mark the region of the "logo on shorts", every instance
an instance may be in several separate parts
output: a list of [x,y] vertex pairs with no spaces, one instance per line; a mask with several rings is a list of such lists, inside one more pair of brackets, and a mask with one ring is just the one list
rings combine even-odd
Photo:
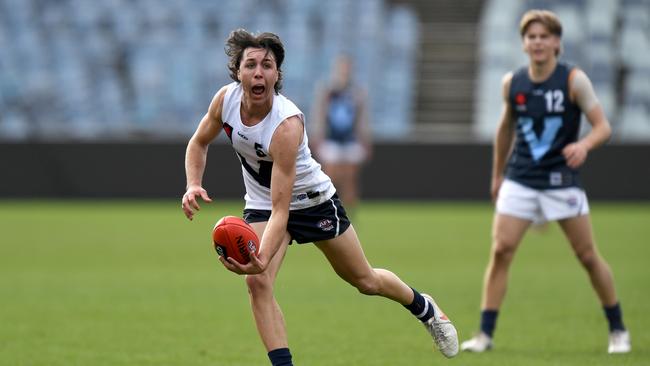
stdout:
[[576,207],[578,203],[578,201],[577,197],[573,196],[572,196],[567,199],[567,203],[569,207]]
[[321,230],[326,231],[330,231],[334,229],[334,226],[332,220],[327,219],[323,219],[319,221],[317,225]]
[[296,196],[296,200],[298,200],[298,201],[307,199],[308,197],[306,193],[301,193]]

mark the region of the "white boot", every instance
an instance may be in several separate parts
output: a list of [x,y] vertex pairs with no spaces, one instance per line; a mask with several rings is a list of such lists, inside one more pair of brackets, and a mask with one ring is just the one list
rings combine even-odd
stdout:
[[612,354],[621,353],[627,353],[631,351],[631,345],[630,336],[628,331],[615,330],[609,334],[609,338],[608,353]]
[[451,358],[458,354],[459,346],[457,331],[447,316],[442,311],[430,295],[422,294],[422,295],[434,309],[434,316],[425,323],[423,323],[425,327],[431,335],[437,347],[446,358]]
[[483,352],[489,350],[493,347],[492,338],[483,332],[480,332],[472,338],[462,343],[461,348],[462,351],[474,352],[478,353]]

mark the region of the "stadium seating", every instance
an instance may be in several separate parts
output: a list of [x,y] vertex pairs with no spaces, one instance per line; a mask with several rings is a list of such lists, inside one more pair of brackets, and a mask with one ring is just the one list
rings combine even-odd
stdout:
[[230,81],[226,67],[227,59],[223,51],[225,40],[231,30],[242,27],[252,31],[271,31],[279,34],[287,46],[283,92],[308,114],[317,82],[328,77],[333,58],[343,51],[358,59],[359,79],[368,86],[372,111],[372,126],[380,134],[389,135],[407,133],[411,117],[418,19],[407,5],[394,6],[383,0],[277,0],[273,1],[251,0],[105,0],[98,2],[83,0],[48,1],[30,0],[0,0],[0,140],[68,140],[185,139],[189,137],[218,87]]
[[[413,132],[413,120],[419,118],[420,124],[447,119],[454,124],[458,118],[444,114],[440,103],[430,103],[439,112],[436,118],[429,118],[431,109],[417,117],[416,101],[431,84],[420,84],[418,78],[431,70],[418,65],[423,39],[433,35],[421,33],[440,29],[420,26],[421,14],[416,14],[411,5],[418,1],[375,0],[104,0],[97,2],[82,0],[0,0],[0,141],[47,140],[184,140],[191,134],[217,88],[229,81],[222,44],[230,31],[241,26],[253,31],[268,30],[280,34],[287,47],[283,92],[309,114],[317,83],[326,79],[334,57],[344,51],[356,59],[357,78],[369,91],[372,128],[378,138],[395,140]],[[474,92],[474,133],[478,140],[491,140],[500,109],[500,76],[526,62],[517,30],[518,20],[526,9],[547,8],[558,12],[565,26],[563,59],[577,64],[589,74],[619,141],[650,141],[650,0],[485,0],[482,18],[477,28],[479,61],[475,86],[456,85]]]

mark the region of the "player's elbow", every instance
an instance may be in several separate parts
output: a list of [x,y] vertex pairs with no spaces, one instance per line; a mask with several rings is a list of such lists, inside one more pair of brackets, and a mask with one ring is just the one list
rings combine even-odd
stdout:
[[606,120],[605,120],[602,127],[603,141],[603,142],[607,142],[611,137],[612,133],[612,129],[608,121]]
[[191,156],[199,156],[207,152],[207,145],[203,144],[195,135],[189,140],[186,149],[186,155]]

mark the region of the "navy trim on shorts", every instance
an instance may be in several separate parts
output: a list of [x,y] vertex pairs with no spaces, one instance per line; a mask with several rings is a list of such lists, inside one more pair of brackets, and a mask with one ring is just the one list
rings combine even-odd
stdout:
[[[336,192],[332,197],[319,205],[302,209],[290,211],[288,220],[287,229],[293,240],[299,244],[315,242],[334,238],[344,233],[351,224]],[[265,222],[269,220],[271,214],[271,210],[246,209],[242,212],[244,220],[249,223],[261,222]]]

